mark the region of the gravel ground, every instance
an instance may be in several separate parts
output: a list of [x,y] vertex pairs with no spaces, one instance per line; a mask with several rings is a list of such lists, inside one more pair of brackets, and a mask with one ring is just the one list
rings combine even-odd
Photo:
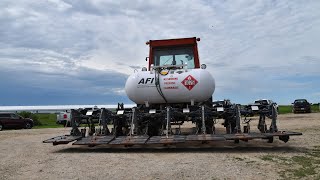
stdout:
[[[320,113],[313,113],[309,114],[295,114],[279,115],[279,130],[301,131],[303,136],[292,137],[288,143],[277,140],[272,144],[265,143],[265,140],[256,140],[245,142],[236,145],[231,142],[227,142],[223,144],[215,144],[213,148],[187,148],[141,149],[117,149],[111,150],[105,147],[96,147],[92,148],[81,146],[64,145],[56,146],[49,144],[43,144],[42,141],[55,136],[69,133],[70,128],[46,129],[16,130],[5,130],[0,132],[0,179],[277,179],[281,178],[280,173],[288,167],[280,166],[275,162],[263,160],[263,157],[272,156],[290,157],[295,156],[304,155],[316,146],[320,146],[320,135],[318,131],[320,127]],[[305,179],[313,178],[318,176],[305,177]],[[256,117],[253,123],[256,124]]]

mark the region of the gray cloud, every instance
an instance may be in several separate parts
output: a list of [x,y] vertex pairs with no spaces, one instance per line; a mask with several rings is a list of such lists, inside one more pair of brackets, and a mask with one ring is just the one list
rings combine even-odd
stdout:
[[[146,40],[153,39],[187,37],[200,36],[199,49],[201,61],[208,65],[208,70],[214,75],[217,85],[217,96],[223,97],[234,94],[247,94],[266,95],[275,96],[274,89],[279,89],[284,92],[289,90],[298,92],[303,86],[317,89],[314,93],[319,92],[319,86],[301,80],[297,82],[282,77],[309,76],[319,76],[320,61],[319,46],[320,38],[318,34],[320,30],[320,2],[308,0],[303,3],[296,1],[200,1],[170,1],[166,0],[158,1],[109,1],[94,0],[90,1],[56,0],[41,1],[33,0],[23,0],[13,1],[5,0],[0,2],[0,69],[4,76],[12,76],[17,72],[21,73],[20,78],[35,79],[29,85],[57,89],[71,89],[76,86],[81,92],[110,93],[123,94],[123,87],[126,77],[136,69],[146,66],[145,58],[148,54],[148,48],[145,44]],[[61,88],[55,81],[62,82],[67,85]]]

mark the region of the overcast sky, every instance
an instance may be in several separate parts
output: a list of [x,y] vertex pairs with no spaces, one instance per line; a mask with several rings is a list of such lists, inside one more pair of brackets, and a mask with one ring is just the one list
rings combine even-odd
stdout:
[[148,46],[144,43],[151,39],[158,39],[192,37],[200,37],[199,50],[201,63],[207,64],[208,69],[216,80],[216,89],[213,99],[229,99],[237,103],[249,103],[259,98],[269,98],[281,104],[288,104],[297,98],[305,98],[314,103],[320,101],[320,1],[314,0],[202,0],[161,0],[153,1],[131,0],[122,1],[108,0],[0,0],[0,105],[47,105],[70,104],[114,104],[118,102],[133,103],[125,96],[124,87],[126,79],[134,70],[146,66],[145,58],[148,54]]

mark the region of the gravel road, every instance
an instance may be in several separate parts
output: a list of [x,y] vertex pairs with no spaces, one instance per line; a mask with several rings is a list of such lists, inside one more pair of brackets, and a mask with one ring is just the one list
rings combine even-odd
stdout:
[[[216,144],[213,148],[201,147],[203,148],[184,148],[144,149],[117,149],[113,150],[103,147],[96,147],[92,148],[80,146],[65,145],[53,146],[50,144],[43,144],[42,141],[55,136],[69,133],[70,128],[46,129],[16,130],[5,130],[0,132],[0,179],[277,179],[281,178],[281,174],[287,167],[278,165],[276,162],[266,160],[266,157],[279,156],[285,158],[296,156],[304,155],[316,146],[320,146],[320,134],[318,131],[320,128],[320,113],[313,113],[309,114],[293,114],[279,115],[279,130],[301,131],[303,136],[292,137],[288,143],[277,140],[272,144],[265,143],[265,140],[256,140],[245,142],[236,145],[230,142]],[[307,179],[320,176],[318,175],[303,177]],[[254,121],[256,124],[256,117]]]

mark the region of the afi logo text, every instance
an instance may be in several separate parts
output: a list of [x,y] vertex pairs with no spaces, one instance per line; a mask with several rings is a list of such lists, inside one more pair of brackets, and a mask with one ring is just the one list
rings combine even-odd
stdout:
[[154,78],[142,78],[139,82],[138,84],[152,84],[154,82]]

